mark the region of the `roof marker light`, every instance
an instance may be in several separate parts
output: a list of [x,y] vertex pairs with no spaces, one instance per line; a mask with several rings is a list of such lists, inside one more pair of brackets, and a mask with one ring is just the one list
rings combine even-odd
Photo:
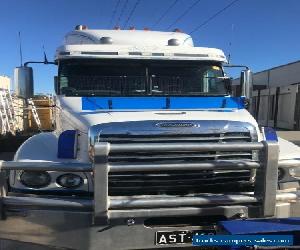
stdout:
[[147,27],[143,28],[144,31],[149,31],[151,30]]
[[173,32],[177,32],[182,33],[182,32],[179,28],[175,28],[173,31]]
[[85,25],[76,25],[75,30],[86,30],[89,28]]

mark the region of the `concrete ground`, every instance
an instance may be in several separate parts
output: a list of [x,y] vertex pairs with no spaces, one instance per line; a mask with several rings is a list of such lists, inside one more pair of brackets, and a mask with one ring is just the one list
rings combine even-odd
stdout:
[[[8,240],[1,240],[0,238],[0,250],[20,250],[18,249],[27,250],[58,250],[55,248],[46,247],[38,245],[26,243],[26,244]],[[14,153],[15,152],[0,152],[0,160],[3,160],[8,161],[13,159]]]
[[300,131],[277,131],[277,135],[282,138],[286,140],[290,141],[300,146]]
[[37,245],[33,244],[25,243],[27,244],[21,243],[19,243],[15,241],[4,240],[0,240],[0,250],[36,250],[59,250],[55,248],[51,248]]

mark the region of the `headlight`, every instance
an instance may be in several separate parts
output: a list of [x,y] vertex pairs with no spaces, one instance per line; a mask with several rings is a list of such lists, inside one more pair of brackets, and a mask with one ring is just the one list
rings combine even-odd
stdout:
[[80,187],[83,183],[83,180],[81,176],[75,174],[67,173],[69,174],[64,174],[58,177],[57,179],[57,183],[61,186],[67,188],[76,188]]
[[45,187],[49,185],[51,181],[51,177],[50,176],[47,172],[43,171],[23,171],[21,175],[20,176],[20,181],[24,186],[32,188],[40,188]]

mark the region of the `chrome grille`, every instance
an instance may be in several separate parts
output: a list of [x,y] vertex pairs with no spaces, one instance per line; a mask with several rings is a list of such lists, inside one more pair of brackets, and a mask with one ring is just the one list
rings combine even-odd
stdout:
[[[109,174],[109,195],[113,196],[132,195],[154,195],[158,194],[181,195],[199,193],[217,193],[252,191],[251,170],[238,170],[234,171],[230,170],[202,170],[200,171],[165,171],[145,172],[141,171],[129,172],[115,172]],[[159,164],[170,163],[195,163],[210,160],[252,160],[252,151],[241,151],[219,152],[215,151],[199,152],[188,151],[182,152],[178,151],[170,152],[148,152],[141,150],[131,153],[110,153],[107,160],[111,163],[126,164],[134,163],[143,164],[157,164],[159,169]],[[202,143],[214,142],[214,143],[243,142],[251,142],[251,135],[247,132],[232,132],[228,133],[202,134],[160,135],[131,135],[109,134],[101,134],[100,141],[119,144],[126,143],[189,143],[193,142]]]
[[105,142],[115,143],[142,142],[183,142],[181,141],[188,142],[251,142],[251,137],[249,132],[231,132],[227,133],[222,133],[200,134],[161,134],[157,135],[153,134],[149,135],[134,135],[136,134],[131,135],[121,134],[100,134],[100,140]]
[[163,172],[159,171],[146,174],[142,172],[132,172],[128,173],[124,172],[111,174],[109,176],[109,191],[110,195],[133,195],[156,194],[181,195],[196,193],[219,193],[225,190],[229,192],[235,192],[238,186],[239,191],[249,189],[249,182],[250,174],[249,170],[240,170],[235,172],[229,171],[173,171]]

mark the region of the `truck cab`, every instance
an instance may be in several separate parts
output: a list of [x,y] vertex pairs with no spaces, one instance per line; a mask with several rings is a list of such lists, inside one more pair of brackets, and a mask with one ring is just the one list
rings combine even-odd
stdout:
[[[64,44],[57,49],[55,59],[58,69],[55,85],[56,99],[56,129],[52,132],[44,132],[31,137],[18,149],[13,162],[2,163],[3,169],[9,171],[9,184],[4,199],[6,218],[0,221],[0,236],[34,243],[79,249],[99,249],[100,244],[105,249],[148,249],[165,247],[175,244],[190,246],[193,234],[218,233],[223,231],[218,222],[227,220],[299,216],[294,208],[298,206],[298,191],[283,189],[279,182],[290,183],[289,187],[297,187],[298,177],[290,174],[299,164],[299,148],[293,144],[276,137],[276,132],[269,128],[260,128],[248,110],[251,90],[251,74],[247,66],[242,73],[241,95],[233,97],[231,82],[224,69],[228,66],[224,53],[219,49],[200,47],[194,47],[192,37],[181,32],[163,32],[143,30],[91,30],[84,26],[79,26],[65,36]],[[127,242],[121,241],[124,237],[131,238]]]

